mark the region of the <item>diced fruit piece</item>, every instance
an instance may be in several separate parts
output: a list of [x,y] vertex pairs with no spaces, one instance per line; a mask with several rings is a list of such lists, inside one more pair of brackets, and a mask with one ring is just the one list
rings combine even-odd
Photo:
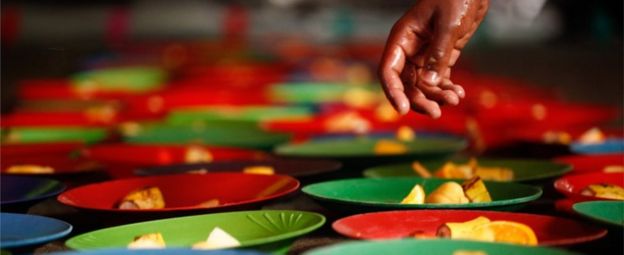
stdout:
[[410,127],[406,126],[401,126],[397,131],[396,136],[397,140],[407,142],[412,141],[414,140],[416,136],[415,133]]
[[446,182],[440,186],[430,194],[426,198],[426,203],[439,204],[462,204],[469,203],[469,201],[464,194],[462,187],[458,183],[452,182]]
[[474,231],[488,231],[494,233],[495,238],[494,242],[500,242],[516,244],[534,246],[538,244],[537,238],[533,230],[528,226],[524,224],[516,222],[506,221],[492,221],[492,222],[476,227]]
[[615,173],[624,172],[624,165],[608,165],[610,166],[605,166],[602,171],[606,173]]
[[13,165],[6,169],[7,174],[8,173],[17,174],[49,174],[54,173],[54,169],[53,168],[48,166],[32,165]]
[[200,249],[204,250],[215,249],[220,249],[236,247],[241,245],[239,241],[229,234],[223,230],[216,226],[211,232],[206,240],[201,242],[196,243],[191,247],[194,249]]
[[594,127],[590,129],[584,133],[579,137],[578,142],[582,144],[594,144],[603,143],[606,139],[605,135],[603,134],[599,128]]
[[249,174],[255,174],[272,175],[274,174],[274,170],[273,167],[269,166],[248,166],[243,169],[243,172]]
[[128,209],[132,210],[141,209],[161,209],[165,207],[165,202],[162,194],[159,188],[155,187],[148,187],[136,190],[131,192],[123,198],[120,202],[118,206],[119,209]]
[[129,249],[161,249],[166,248],[166,245],[161,233],[148,233],[150,234],[146,234],[135,237],[134,239],[128,246]]
[[401,117],[400,116],[392,106],[389,102],[385,102],[381,104],[375,109],[375,115],[378,120],[384,122],[392,122],[397,120]]
[[436,177],[444,178],[457,179],[467,179],[472,177],[473,176],[472,169],[469,165],[457,165],[452,162],[447,162],[435,173]]
[[185,153],[185,162],[188,163],[194,163],[211,162],[213,161],[213,157],[211,153],[203,148],[199,146],[190,146],[192,147],[188,147]]
[[421,185],[416,184],[413,188],[409,194],[401,201],[401,204],[423,204],[425,201],[425,194],[424,190]]
[[486,252],[482,251],[477,251],[459,250],[455,250],[452,255],[489,255]]
[[365,134],[371,129],[371,125],[368,120],[362,117],[356,112],[348,112],[339,114],[326,120],[325,127],[328,132],[345,133]]
[[581,191],[581,194],[587,196],[592,196],[600,198],[619,200],[624,200],[624,188],[617,185],[609,184],[593,184],[588,186]]
[[484,183],[478,176],[464,182],[462,187],[466,196],[473,203],[478,203],[491,202],[492,200],[490,195]]
[[216,207],[220,205],[220,201],[217,199],[211,199],[209,200],[208,200],[199,204],[198,203],[198,207],[207,208],[211,208]]
[[514,173],[511,169],[499,167],[486,167],[480,166],[475,170],[475,175],[481,177],[481,179],[485,180],[502,181],[509,181],[513,180],[514,176]]
[[407,148],[404,144],[390,140],[381,139],[375,144],[374,151],[376,155],[388,155],[403,154],[407,152]]
[[543,134],[543,139],[545,143],[556,144],[562,144],[566,145],[571,143],[572,142],[572,138],[570,134],[566,132],[560,131],[548,131]]
[[415,173],[421,177],[425,178],[429,178],[432,176],[430,171],[421,164],[420,162],[416,161],[412,163],[412,169]]
[[465,239],[469,240],[490,241],[494,241],[495,237],[493,232],[487,229],[476,230],[479,226],[490,223],[490,220],[485,217],[481,216],[466,222],[449,222],[444,224],[438,228],[437,233],[437,237],[442,237],[454,239]]

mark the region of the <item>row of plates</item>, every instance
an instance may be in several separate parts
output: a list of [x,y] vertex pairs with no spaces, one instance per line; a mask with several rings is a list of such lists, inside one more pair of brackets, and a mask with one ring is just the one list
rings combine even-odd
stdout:
[[[297,211],[281,211],[261,210],[211,214],[181,217],[130,224],[103,229],[72,237],[65,244],[70,248],[80,250],[123,248],[137,235],[155,232],[161,232],[169,247],[181,248],[203,239],[215,227],[220,227],[240,241],[240,248],[257,250],[265,252],[278,252],[287,250],[294,238],[313,231],[324,224],[326,218],[316,213]],[[564,246],[592,241],[605,236],[608,231],[601,227],[557,217],[518,213],[467,210],[418,210],[414,211],[394,211],[359,214],[337,220],[331,225],[337,232],[350,238],[370,240],[386,240],[408,238],[415,232],[434,233],[438,226],[446,222],[466,221],[479,216],[484,216],[494,220],[516,221],[530,226],[536,233],[540,246]],[[62,221],[41,216],[6,213],[1,213],[0,217],[2,230],[2,240],[0,246],[6,249],[39,244],[62,238],[71,232],[72,226]],[[395,241],[386,243],[386,249],[392,248],[393,254],[403,254],[401,250],[404,245],[411,246],[410,242],[418,242],[427,247],[438,249],[445,247],[450,252],[459,248],[464,249],[472,248],[489,252],[491,248],[505,254],[526,254],[516,252],[539,252],[535,254],[565,254],[546,248],[533,248],[507,245],[436,240],[426,241]],[[595,211],[586,215],[604,222],[621,221],[624,202],[597,201],[581,203],[574,207],[582,214]],[[322,248],[309,254],[354,254],[349,249],[361,248],[371,243],[349,243],[334,247]],[[121,254],[141,254],[141,252],[115,250]],[[228,251],[232,254],[256,254],[250,252]],[[194,254],[194,252],[186,250],[172,250],[187,254]],[[105,250],[92,253],[94,254],[114,254]],[[166,254],[173,251],[163,251],[156,254]],[[374,245],[371,249],[381,249]]]

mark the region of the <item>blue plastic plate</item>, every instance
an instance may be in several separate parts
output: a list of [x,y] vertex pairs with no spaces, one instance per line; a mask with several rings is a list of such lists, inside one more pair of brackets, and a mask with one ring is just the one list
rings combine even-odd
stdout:
[[619,153],[624,152],[624,139],[607,139],[604,143],[592,144],[584,144],[574,143],[570,145],[570,150],[578,154],[594,154],[615,153]]
[[67,187],[60,182],[55,180],[43,178],[27,176],[12,176],[2,175],[0,179],[0,205],[5,206],[26,203],[31,203],[58,195]]
[[0,239],[0,247],[7,249],[29,246],[49,242],[63,237],[69,234],[72,229],[72,225],[60,220],[41,216],[24,214],[4,213],[0,213],[0,230],[1,234]]

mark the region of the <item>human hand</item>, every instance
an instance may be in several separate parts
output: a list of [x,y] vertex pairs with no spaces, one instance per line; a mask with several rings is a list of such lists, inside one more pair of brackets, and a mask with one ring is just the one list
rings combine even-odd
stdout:
[[440,106],[445,104],[456,105],[465,95],[464,89],[459,85],[453,83],[450,78],[451,68],[459,57],[461,50],[466,44],[474,33],[485,16],[490,0],[420,0],[395,23],[389,36],[381,61],[379,73],[384,91],[388,99],[399,113],[406,114],[410,109],[437,118],[441,116]]

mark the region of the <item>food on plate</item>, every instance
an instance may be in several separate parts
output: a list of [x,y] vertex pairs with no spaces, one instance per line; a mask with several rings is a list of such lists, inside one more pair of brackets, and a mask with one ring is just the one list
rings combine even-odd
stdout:
[[617,185],[609,184],[593,184],[588,186],[581,190],[581,194],[586,196],[590,196],[600,198],[619,200],[624,200],[624,188]]
[[492,200],[488,191],[483,181],[478,177],[466,181],[461,185],[455,182],[446,182],[439,186],[427,196],[422,186],[418,184],[415,185],[410,192],[401,202],[401,204],[422,204],[426,203],[431,204],[453,204],[480,203],[491,202]]
[[446,182],[440,186],[430,194],[426,198],[426,203],[435,204],[463,204],[471,202],[465,195],[462,187],[460,184],[453,182]]
[[606,140],[606,136],[603,133],[599,128],[594,127],[590,129],[585,132],[578,138],[577,142],[583,144],[597,144],[602,143]]
[[624,172],[624,165],[607,165],[609,166],[605,166],[602,171],[606,173],[615,173]]
[[534,246],[532,245],[537,245],[538,241],[534,231],[528,226],[521,223],[509,221],[492,221],[485,217],[481,216],[472,220],[464,222],[448,222],[440,226],[437,231],[437,236],[440,237],[455,239],[462,239],[493,242],[499,242]]
[[490,195],[484,183],[479,176],[477,176],[463,183],[462,187],[466,196],[472,203],[476,203],[491,202],[492,200]]
[[562,144],[566,145],[571,143],[572,141],[572,137],[568,132],[562,131],[555,131],[551,130],[546,132],[543,135],[543,140],[545,143],[554,144]]
[[346,112],[344,113],[338,114],[330,118],[325,121],[325,128],[328,132],[343,133],[349,133],[364,134],[369,132],[371,128],[371,125],[368,120],[362,117],[356,112]]
[[264,166],[258,165],[260,166],[248,166],[243,169],[243,172],[249,174],[254,174],[273,175],[275,172],[272,166]]
[[412,170],[421,177],[426,178],[430,178],[432,175],[430,171],[419,162],[417,161],[416,161],[412,163]]
[[391,104],[386,101],[377,107],[376,106],[375,113],[376,119],[383,122],[392,122],[397,121],[400,117],[400,115],[394,109]]
[[138,236],[135,237],[133,241],[126,246],[130,249],[162,249],[166,248],[166,245],[161,233],[156,232],[158,233],[151,233]]
[[380,97],[375,92],[355,86],[347,90],[343,95],[343,102],[347,105],[356,108],[362,108],[370,106],[378,102]]
[[425,194],[424,190],[421,185],[415,185],[411,191],[401,202],[401,204],[424,204],[425,200]]
[[210,233],[208,237],[205,241],[198,242],[193,245],[192,248],[195,249],[207,250],[214,249],[219,249],[236,247],[241,245],[239,241],[235,238],[220,228],[216,226]]
[[204,163],[211,162],[213,161],[213,157],[211,153],[203,148],[199,146],[191,146],[186,149],[184,162],[187,163]]
[[54,169],[53,168],[48,166],[32,165],[15,165],[8,167],[5,171],[6,173],[17,174],[50,174],[54,173]]
[[220,205],[220,201],[217,199],[211,199],[209,200],[208,200],[198,204],[197,206],[199,207],[206,208],[211,208],[216,207]]
[[402,143],[391,140],[383,139],[381,139],[375,144],[374,149],[374,153],[377,155],[390,155],[403,154],[407,152],[407,147]]
[[[478,176],[483,180],[504,181],[509,181],[513,179],[514,174],[511,169],[503,167],[492,167],[480,166],[475,158],[471,158],[466,164],[457,164],[450,161],[443,164],[439,169],[434,172],[435,176],[440,178],[459,179],[469,179]],[[412,169],[419,175],[425,178],[431,177],[431,172],[425,167],[417,161],[412,164]]]
[[165,202],[162,193],[158,187],[147,187],[135,190],[126,195],[118,204],[118,209],[126,210],[147,209],[161,209],[165,207]]
[[455,250],[452,255],[489,255],[486,252],[482,251],[478,251],[460,250]]
[[410,127],[406,126],[401,126],[397,131],[396,136],[397,140],[407,142],[412,141],[414,140],[416,136],[415,133]]

